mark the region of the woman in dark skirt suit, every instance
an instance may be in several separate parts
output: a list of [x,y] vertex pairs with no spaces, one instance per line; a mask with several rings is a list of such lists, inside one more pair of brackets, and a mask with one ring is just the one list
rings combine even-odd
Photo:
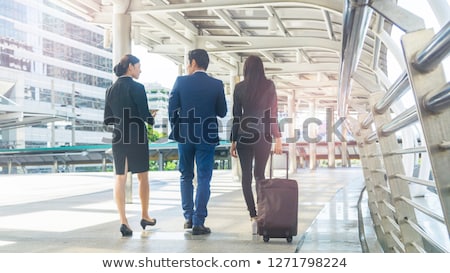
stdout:
[[153,125],[154,121],[153,114],[149,110],[144,86],[133,79],[138,79],[141,72],[139,58],[129,54],[122,57],[121,61],[114,68],[114,72],[118,78],[106,91],[104,117],[104,123],[107,125],[114,125],[112,148],[113,152],[116,179],[114,191],[114,198],[117,205],[121,223],[120,230],[123,236],[127,237],[132,236],[132,231],[128,223],[125,210],[125,186],[128,172],[136,173],[139,181],[139,194],[141,202],[142,212],[140,224],[144,230],[147,225],[152,226],[156,224],[156,219],[150,218],[148,213],[150,188],[148,180],[149,160],[149,153],[146,123]]

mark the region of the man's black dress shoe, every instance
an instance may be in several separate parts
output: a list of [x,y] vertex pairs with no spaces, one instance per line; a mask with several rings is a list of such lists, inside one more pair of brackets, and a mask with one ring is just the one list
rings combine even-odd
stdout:
[[123,237],[131,237],[133,233],[133,232],[129,227],[124,224],[122,224],[120,228],[120,232],[121,232]]
[[184,229],[191,229],[193,224],[192,225],[192,220],[186,220],[184,224]]
[[211,232],[210,228],[206,227],[203,225],[199,226],[193,226],[192,231],[192,235],[202,235],[211,233]]
[[143,229],[145,230],[146,226],[154,226],[156,223],[156,219],[153,219],[150,221],[143,219],[142,218],[140,224]]

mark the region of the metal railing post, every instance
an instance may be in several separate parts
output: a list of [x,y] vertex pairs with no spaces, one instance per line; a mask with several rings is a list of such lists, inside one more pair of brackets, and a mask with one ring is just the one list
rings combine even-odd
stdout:
[[[402,37],[402,44],[406,61],[414,97],[418,103],[417,106],[418,115],[424,136],[424,142],[427,148],[431,163],[433,176],[436,186],[437,193],[440,200],[447,230],[450,236],[450,181],[449,177],[450,155],[450,151],[445,144],[450,141],[450,126],[448,126],[450,118],[450,109],[448,106],[448,90],[444,87],[448,86],[442,66],[438,66],[430,71],[425,73],[416,69],[417,65],[413,64],[416,59],[416,53],[430,46],[429,42],[439,38],[441,36],[434,36],[432,28],[407,34]],[[443,91],[438,91],[439,98],[433,102],[434,93],[435,89],[443,86],[446,93],[442,94]],[[432,111],[434,106],[439,108],[438,113]],[[430,54],[428,58],[435,59],[441,59]],[[447,48],[449,44],[447,36],[445,44]],[[449,23],[444,28],[447,33],[449,25]],[[432,59],[430,63],[435,63]]]
[[[374,124],[375,125],[378,137],[378,141],[381,153],[391,195],[391,200],[385,200],[393,206],[395,219],[389,219],[398,225],[399,232],[398,237],[394,234],[392,235],[397,244],[398,250],[404,252],[419,252],[423,247],[422,237],[414,231],[410,225],[404,220],[408,220],[412,222],[417,222],[415,212],[413,208],[405,204],[405,203],[399,199],[404,196],[410,198],[410,191],[408,183],[396,177],[397,174],[404,174],[404,167],[401,155],[393,154],[390,152],[400,148],[395,134],[383,135],[382,131],[383,125],[391,123],[391,117],[389,111],[382,114],[373,112]],[[371,96],[371,101],[375,102],[380,100],[383,94],[377,93]],[[419,246],[419,250],[415,246]]]

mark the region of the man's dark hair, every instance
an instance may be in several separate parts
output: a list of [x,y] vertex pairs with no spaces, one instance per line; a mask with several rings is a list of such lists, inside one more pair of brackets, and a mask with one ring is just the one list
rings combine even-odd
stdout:
[[194,60],[195,60],[198,66],[199,67],[205,69],[203,70],[207,70],[209,63],[209,57],[207,51],[203,49],[195,49],[190,51],[189,51],[188,55],[189,63],[191,64],[193,59]]

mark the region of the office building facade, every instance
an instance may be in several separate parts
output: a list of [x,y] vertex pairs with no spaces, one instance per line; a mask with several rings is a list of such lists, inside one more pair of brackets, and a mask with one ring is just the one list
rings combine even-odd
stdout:
[[[0,0],[0,106],[18,109],[24,113],[14,113],[17,117],[17,122],[11,119],[10,123],[20,124],[21,115],[32,115],[31,121],[21,127],[10,124],[1,127],[0,148],[34,148],[76,145],[89,145],[102,143],[112,135],[103,125],[104,96],[106,88],[113,83],[112,66],[112,52],[110,48],[104,48],[104,30],[53,4],[47,0]],[[165,104],[169,93],[163,87],[147,84],[145,89],[149,90],[149,97],[155,92],[156,97],[149,101],[150,108],[160,108],[158,122],[166,121]],[[56,115],[60,117],[49,122],[47,117]],[[166,125],[157,124],[160,130]],[[6,115],[12,112],[1,111]]]

